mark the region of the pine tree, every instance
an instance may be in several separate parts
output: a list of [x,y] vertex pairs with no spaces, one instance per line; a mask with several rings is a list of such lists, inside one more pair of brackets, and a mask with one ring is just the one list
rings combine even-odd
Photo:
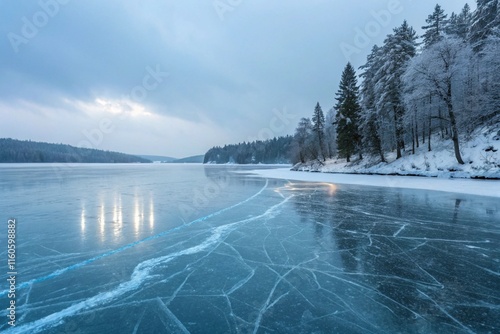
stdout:
[[371,154],[376,154],[380,156],[381,162],[385,162],[384,152],[382,146],[380,123],[380,116],[376,107],[376,75],[382,64],[382,48],[375,45],[372,49],[371,53],[367,58],[367,63],[360,68],[365,71],[361,75],[362,80],[360,97],[361,109],[361,120],[360,124],[363,140],[363,148]]
[[484,46],[484,41],[493,34],[500,34],[500,13],[498,4],[498,0],[477,0],[477,8],[473,14],[469,37],[472,44],[476,52],[481,51]]
[[403,122],[405,111],[405,107],[403,99],[403,91],[402,78],[409,60],[416,55],[417,38],[416,31],[405,22],[399,27],[394,29],[394,34],[389,35],[384,42],[383,50],[384,58],[384,63],[379,70],[377,74],[377,93],[378,97],[377,106],[378,110],[384,110],[385,114],[392,118],[393,124],[395,143],[397,158],[402,158],[402,151],[405,147],[404,140],[404,127]]
[[458,15],[453,12],[452,12],[448,21],[447,22],[446,28],[445,30],[447,35],[453,35],[458,36]]
[[350,157],[357,152],[359,153],[359,158],[362,159],[361,148],[361,135],[359,129],[359,124],[361,108],[359,102],[359,88],[357,84],[357,80],[355,71],[352,65],[348,63],[343,71],[338,92],[336,94],[337,103],[335,107],[337,113],[336,117],[337,131],[337,144],[339,155],[346,158],[350,163]]
[[472,13],[469,5],[465,4],[460,14],[458,15],[457,20],[457,36],[460,38],[465,40],[467,38],[472,22]]
[[444,11],[438,3],[434,8],[434,12],[426,19],[427,26],[422,27],[425,31],[424,35],[423,35],[425,47],[428,47],[434,43],[442,39],[445,29],[447,21],[446,20],[447,16]]
[[318,155],[317,159],[321,157],[324,162],[326,160],[326,156],[324,139],[324,135],[325,119],[324,114],[320,105],[318,102],[315,108],[312,120],[313,125],[312,129],[315,135],[315,141],[317,148],[316,148]]
[[446,34],[465,40],[467,39],[472,21],[472,13],[468,4],[465,5],[459,15],[452,13],[448,21],[446,29]]

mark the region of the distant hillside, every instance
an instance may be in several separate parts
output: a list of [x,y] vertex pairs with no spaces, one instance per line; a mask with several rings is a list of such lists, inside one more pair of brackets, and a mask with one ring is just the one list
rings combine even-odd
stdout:
[[172,163],[203,163],[204,157],[204,155],[195,155],[197,156],[192,156],[174,160]]
[[166,156],[148,155],[136,155],[139,157],[152,161],[169,162],[173,162],[179,159],[175,158]]
[[208,150],[204,157],[203,163],[218,164],[224,164],[228,163],[233,164],[277,164],[290,163],[290,151],[292,146],[293,136],[286,136],[284,137],[279,137],[264,141],[257,141],[246,143],[246,142],[238,144],[226,145],[223,147],[214,147]]
[[147,163],[151,162],[150,160],[135,156],[121,153],[94,149],[79,148],[63,144],[53,144],[49,143],[0,138],[0,163],[48,163],[52,162],[69,163]]

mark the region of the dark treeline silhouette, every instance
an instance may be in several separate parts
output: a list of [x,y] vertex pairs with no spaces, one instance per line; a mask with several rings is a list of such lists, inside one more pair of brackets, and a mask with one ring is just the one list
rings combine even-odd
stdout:
[[288,136],[284,137],[279,137],[264,141],[256,141],[248,143],[242,143],[230,145],[226,145],[223,147],[213,147],[205,154],[204,163],[213,163],[222,164],[226,163],[247,164],[256,164],[261,163],[265,164],[286,163],[290,162],[289,154],[293,138],[292,136]]
[[146,159],[131,155],[115,152],[106,151],[94,149],[79,148],[63,144],[54,144],[41,142],[16,140],[8,138],[9,139],[0,139],[0,163],[42,163],[46,162],[71,163],[135,163],[139,162],[144,163],[148,163],[152,161]]

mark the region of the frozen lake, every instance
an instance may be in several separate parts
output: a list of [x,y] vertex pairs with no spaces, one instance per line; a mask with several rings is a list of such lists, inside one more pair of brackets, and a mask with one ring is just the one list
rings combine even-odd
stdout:
[[[150,164],[146,165],[75,165],[54,167],[47,165],[0,165],[0,209],[3,227],[0,251],[2,256],[0,330],[9,333],[393,333],[500,333],[500,202],[499,198],[420,190],[278,180],[232,172],[244,167]],[[17,218],[16,327],[7,325],[7,219]]]

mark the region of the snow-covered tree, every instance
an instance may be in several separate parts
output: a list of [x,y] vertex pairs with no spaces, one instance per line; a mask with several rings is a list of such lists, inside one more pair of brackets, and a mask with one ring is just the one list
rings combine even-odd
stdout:
[[[396,150],[396,157],[400,158],[410,143],[413,152],[421,145],[426,145],[430,152],[432,134],[440,134],[442,139],[452,139],[456,160],[460,163],[464,162],[460,152],[460,135],[469,136],[479,126],[497,120],[500,113],[500,21],[499,0],[477,0],[477,8],[473,13],[467,3],[458,14],[453,13],[448,20],[442,9],[438,4],[426,21],[424,40],[426,46],[417,51],[417,37],[415,31],[405,22],[386,37],[382,46],[373,48],[362,70],[360,85],[357,89],[356,73],[350,64],[344,69],[335,107],[329,112],[322,131],[313,131],[313,124],[302,121],[298,128],[303,136],[296,135],[296,151],[301,153],[300,161],[337,154],[350,160],[354,154],[361,152],[377,156],[383,161],[387,152]],[[323,133],[325,148],[321,156],[318,133]],[[350,100],[351,95],[360,99]]]
[[380,124],[382,120],[376,107],[376,75],[382,64],[382,48],[375,45],[372,49],[371,53],[368,55],[366,64],[360,67],[363,71],[361,77],[363,80],[361,84],[360,98],[361,110],[360,124],[363,141],[363,150],[371,154],[377,154],[383,163],[385,160],[382,144],[381,135],[381,128]]
[[404,127],[403,120],[405,112],[405,105],[403,99],[403,91],[402,78],[409,60],[416,55],[417,41],[416,31],[405,22],[399,27],[394,29],[394,33],[387,36],[385,40],[382,53],[384,58],[383,64],[377,74],[376,92],[378,97],[377,102],[377,109],[378,109],[393,120],[393,127],[397,157],[401,159],[404,146]]
[[326,154],[324,137],[325,119],[324,114],[320,105],[319,101],[315,107],[312,119],[312,130],[314,134],[314,140],[316,148],[315,152],[317,152],[316,158],[325,161],[327,154]]
[[469,30],[472,23],[472,13],[469,5],[465,4],[462,10],[458,15],[454,13],[451,14],[450,18],[446,27],[446,33],[451,36],[465,40],[468,38]]
[[473,14],[471,27],[470,28],[470,40],[473,45],[476,52],[482,50],[485,40],[491,35],[500,33],[500,18],[498,0],[477,0],[477,7]]
[[445,38],[440,41],[435,43],[428,48],[421,54],[412,60],[407,70],[405,77],[405,86],[410,88],[413,93],[413,99],[418,91],[423,95],[427,94],[427,89],[430,88],[432,93],[437,96],[446,108],[447,112],[447,117],[444,121],[449,122],[449,126],[451,130],[451,139],[453,140],[455,156],[458,163],[464,164],[460,151],[459,138],[459,134],[457,122],[457,113],[463,110],[458,92],[466,77],[467,73],[467,65],[471,58],[472,54],[468,45],[459,39],[453,38]]
[[471,74],[472,90],[469,100],[471,102],[470,109],[474,108],[472,118],[476,122],[470,122],[470,116],[468,121],[476,126],[500,114],[500,37],[493,35],[483,41],[482,49],[479,54],[475,54],[471,61],[471,65],[474,69]]
[[312,133],[312,126],[310,118],[301,118],[299,122],[294,135],[294,139],[292,147],[292,162],[296,163],[297,162],[305,163],[309,159],[311,158],[310,145],[310,140]]
[[334,108],[332,108],[325,114],[325,148],[327,156],[331,159],[335,156],[337,152],[336,137],[336,133],[335,118],[336,112]]
[[434,11],[426,20],[427,25],[422,27],[425,31],[424,35],[423,35],[425,47],[428,47],[434,43],[438,42],[442,39],[445,32],[447,21],[447,16],[444,11],[439,4],[436,4]]
[[337,113],[336,117],[337,135],[337,146],[339,155],[346,158],[349,163],[351,157],[357,150],[360,159],[362,158],[361,147],[361,135],[359,129],[359,125],[361,108],[359,102],[359,88],[357,84],[356,72],[352,65],[348,63],[343,71],[339,88],[336,97],[337,102],[335,106]]

